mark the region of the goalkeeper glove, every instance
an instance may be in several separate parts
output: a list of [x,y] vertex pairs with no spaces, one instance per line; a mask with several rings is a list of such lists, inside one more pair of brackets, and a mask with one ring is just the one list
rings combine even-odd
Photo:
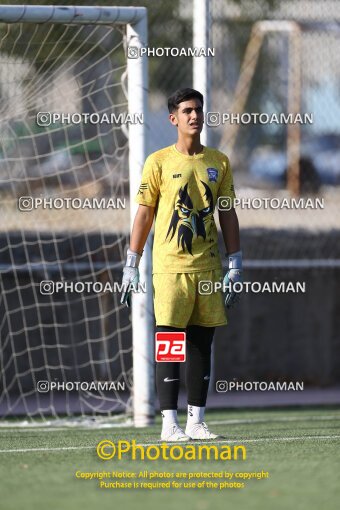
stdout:
[[129,308],[131,305],[131,286],[135,286],[138,285],[140,278],[138,266],[141,258],[141,255],[128,249],[127,252],[127,259],[126,264],[123,270],[123,277],[122,281],[123,291],[121,297],[121,304],[126,304]]
[[223,280],[223,287],[228,289],[227,290],[225,301],[227,308],[231,308],[234,304],[238,302],[240,297],[238,292],[237,294],[233,288],[233,284],[238,283],[242,283],[242,253],[243,252],[239,251],[232,254],[227,255],[229,265],[229,269]]

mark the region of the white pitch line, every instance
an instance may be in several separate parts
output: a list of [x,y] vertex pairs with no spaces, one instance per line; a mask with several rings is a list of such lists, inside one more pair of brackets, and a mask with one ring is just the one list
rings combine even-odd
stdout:
[[[66,427],[42,428],[12,428],[10,427],[6,428],[2,428],[0,425],[0,437],[2,433],[9,433],[20,432],[18,433],[27,432],[31,433],[34,432],[61,432],[70,431],[70,428]],[[78,431],[81,429],[73,429]]]
[[49,451],[53,451],[74,450],[88,449],[92,449],[96,448],[93,446],[75,446],[73,447],[51,447],[53,448],[47,447],[40,448],[20,449],[0,450],[0,453],[25,453],[30,452]]
[[[214,446],[215,444],[236,443],[240,445],[243,443],[272,442],[276,442],[314,440],[340,439],[340,435],[329,436],[323,435],[325,436],[307,436],[285,437],[274,437],[250,439],[241,438],[236,440],[216,440],[207,442],[201,441],[182,442],[168,443],[171,446],[192,445],[192,446],[201,444]],[[79,446],[69,447],[41,448],[19,449],[0,450],[0,453],[21,453],[45,451],[59,451],[72,450],[91,449],[95,449],[96,445],[92,446]],[[158,446],[154,441],[149,443],[136,443],[136,446],[141,446],[145,447],[153,445]],[[166,441],[159,441],[159,443],[163,443]]]
[[[310,440],[317,439],[322,439],[320,440],[329,439],[340,439],[340,435],[338,436],[308,436],[286,437],[280,438],[270,437],[266,438],[246,439],[224,440],[220,440],[202,441],[194,440],[190,442],[181,442],[171,443],[172,446],[175,445],[187,444],[194,445],[198,444],[211,445],[229,443],[236,443],[240,445],[243,443],[259,442],[284,441]],[[141,446],[147,446],[154,443],[141,444]]]
[[310,420],[315,421],[325,421],[340,420],[340,413],[339,415],[319,416],[292,417],[276,418],[275,417],[266,419],[266,418],[241,419],[220,420],[213,421],[209,420],[209,424],[214,425],[218,425],[248,424],[282,422],[291,422],[306,421]]
[[[250,424],[284,422],[295,422],[312,420],[315,421],[323,421],[340,420],[340,414],[336,415],[316,415],[283,417],[239,419],[219,420],[209,420],[209,424],[216,425]],[[0,424],[0,436],[2,432],[12,432],[16,431],[25,432],[47,432],[72,431],[70,430],[78,431],[82,430],[93,431],[101,430],[100,425],[97,429],[95,425],[87,428],[80,425],[70,427],[63,425],[59,427],[38,426],[40,425],[32,426],[15,426],[7,425],[5,426]],[[121,428],[128,428],[135,431],[135,427],[131,425],[126,426],[122,423]],[[119,427],[116,424],[110,428],[115,429]]]

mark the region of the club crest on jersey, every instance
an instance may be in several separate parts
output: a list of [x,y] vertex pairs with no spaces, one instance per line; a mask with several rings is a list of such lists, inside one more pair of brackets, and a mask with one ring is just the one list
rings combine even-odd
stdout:
[[217,182],[218,172],[218,170],[214,168],[207,168],[208,177],[210,182]]

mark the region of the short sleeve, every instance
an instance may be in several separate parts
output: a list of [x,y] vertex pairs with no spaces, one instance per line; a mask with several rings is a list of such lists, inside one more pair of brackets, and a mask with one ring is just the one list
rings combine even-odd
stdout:
[[146,159],[142,174],[141,183],[135,200],[138,204],[155,207],[157,203],[160,191],[159,182],[159,167],[152,155]]
[[223,161],[224,174],[221,182],[219,187],[217,196],[220,197],[220,196],[229,197],[230,199],[234,199],[235,197],[235,192],[234,188],[232,172],[231,170],[229,161],[227,157],[225,155],[225,159]]

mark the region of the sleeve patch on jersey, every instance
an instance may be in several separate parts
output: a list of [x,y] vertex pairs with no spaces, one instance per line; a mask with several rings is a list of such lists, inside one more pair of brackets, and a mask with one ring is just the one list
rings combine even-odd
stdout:
[[139,194],[143,194],[143,190],[144,191],[148,189],[148,183],[142,183],[139,188],[138,193]]

